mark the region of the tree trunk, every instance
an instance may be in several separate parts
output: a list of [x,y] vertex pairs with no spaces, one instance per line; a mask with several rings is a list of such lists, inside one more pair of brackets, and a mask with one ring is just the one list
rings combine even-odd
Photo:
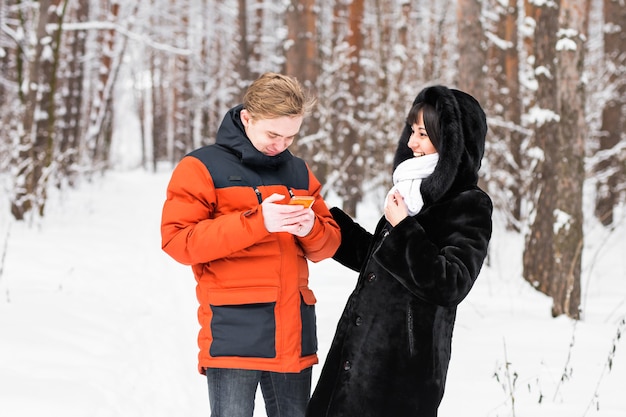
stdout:
[[167,121],[167,110],[165,89],[163,85],[165,83],[162,65],[162,56],[156,53],[152,55],[151,64],[151,94],[152,124],[152,142],[154,170],[156,170],[156,164],[162,160],[167,160],[173,163],[177,162],[176,161],[173,154],[168,146]]
[[287,10],[286,16],[287,32],[287,45],[285,53],[285,61],[284,66],[286,74],[297,78],[307,89],[315,88],[315,82],[319,74],[318,54],[317,43],[317,28],[316,23],[317,15],[315,9],[315,0],[292,0]]
[[[292,0],[286,11],[286,18],[287,34],[284,69],[284,73],[298,79],[313,97],[317,95],[317,82],[319,74],[319,59],[317,45],[317,15],[315,9],[315,0],[308,0],[300,1]],[[308,160],[317,177],[323,184],[326,178],[325,161],[315,161],[314,157],[316,145],[314,141],[306,141],[304,147],[300,144],[307,136],[316,134],[320,128],[319,116],[315,111],[305,118],[298,138],[291,147],[294,152]]]
[[40,83],[45,87],[40,90],[38,99],[40,111],[35,123],[35,148],[39,150],[39,154],[41,158],[39,166],[33,168],[39,172],[35,175],[40,183],[37,188],[38,206],[39,215],[43,216],[47,195],[48,185],[58,173],[64,161],[59,159],[53,167],[53,161],[58,150],[55,146],[57,139],[57,92],[59,84],[59,73],[62,27],[62,23],[67,7],[67,1],[61,0],[52,0],[50,8],[45,10],[49,13],[48,26],[54,28],[50,34],[50,41],[42,58]]
[[38,23],[35,36],[36,42],[34,53],[29,63],[28,78],[28,91],[24,97],[23,133],[20,141],[21,146],[16,164],[17,168],[16,181],[17,186],[11,202],[11,211],[15,219],[23,220],[26,214],[32,210],[37,210],[42,216],[46,200],[46,192],[49,176],[49,167],[52,161],[55,112],[54,96],[58,55],[58,36],[48,30],[49,24],[56,25],[57,31],[61,30],[59,24],[62,20],[63,12],[56,12],[62,0],[44,0],[39,2]]
[[[625,189],[626,167],[623,152],[621,158],[617,149],[626,129],[626,83],[623,70],[626,66],[626,8],[623,3],[617,0],[604,0],[604,18],[605,22],[604,39],[604,58],[606,62],[604,67],[608,73],[607,85],[605,90],[610,96],[602,110],[601,123],[601,133],[599,139],[599,155],[606,154],[597,163],[594,169],[597,174],[595,211],[595,216],[605,225],[613,224],[614,209],[620,200],[620,193],[623,194]],[[617,30],[612,28],[622,28]]]
[[526,136],[523,132],[521,119],[522,109],[522,100],[520,96],[518,38],[518,15],[517,0],[509,0],[507,5],[503,5],[498,1],[492,0],[489,5],[498,18],[492,33],[497,39],[489,44],[487,65],[492,76],[489,82],[487,107],[490,111],[490,118],[499,120],[491,124],[488,139],[489,163],[491,167],[489,180],[502,197],[496,200],[504,202],[500,207],[507,216],[507,228],[517,231],[521,230],[520,222],[522,218],[522,203],[527,193],[526,167],[529,159],[527,155],[523,155],[522,146]]
[[534,65],[537,82],[536,104],[529,113],[535,117],[535,132],[537,143],[543,154],[538,186],[539,194],[535,209],[535,216],[526,245],[523,258],[525,279],[538,289],[553,298],[552,316],[565,314],[575,319],[580,319],[580,273],[583,242],[582,227],[582,192],[584,177],[584,91],[582,85],[583,41],[585,26],[583,13],[586,0],[563,2],[563,7],[549,3],[529,8],[536,23],[534,42]]
[[[108,165],[109,148],[111,139],[110,134],[112,127],[109,125],[112,121],[110,104],[112,100],[114,82],[120,63],[115,55],[116,35],[116,31],[112,28],[99,32],[98,42],[101,49],[99,76],[96,94],[96,99],[91,110],[88,146],[90,146],[92,163],[97,167],[103,168]],[[116,2],[112,2],[105,10],[105,20],[115,24],[118,20],[120,5]]]
[[527,239],[523,257],[524,278],[537,289],[550,296],[551,281],[555,278],[555,239],[553,228],[556,222],[555,211],[557,207],[557,180],[556,161],[559,157],[557,140],[559,134],[555,58],[556,34],[558,30],[558,7],[545,4],[537,6],[526,0],[527,17],[535,20],[535,29],[533,46],[534,58],[534,68],[537,84],[536,102],[530,112],[534,117],[535,138],[537,147],[543,151],[544,159],[535,176],[534,181],[539,194],[535,204],[534,219]]
[[[79,161],[84,123],[83,98],[86,93],[83,87],[85,76],[85,55],[87,34],[86,30],[76,30],[71,33],[67,33],[70,53],[65,58],[65,72],[64,80],[67,85],[67,92],[64,97],[65,114],[63,116],[64,121],[61,131],[59,147],[59,158],[61,162],[61,176],[72,185],[74,181],[74,176],[77,172],[77,165]],[[89,16],[89,0],[79,0],[73,11],[76,21],[82,23],[87,23]]]
[[486,53],[483,47],[485,43],[485,36],[481,22],[481,0],[459,0],[457,4],[458,41],[459,57],[458,66],[461,70],[458,73],[458,85],[460,89],[475,97],[479,102],[484,103],[486,98],[485,94],[484,75],[484,66],[486,59]]
[[555,236],[555,270],[550,292],[554,301],[552,312],[553,316],[566,315],[575,319],[580,319],[580,281],[583,240],[583,186],[585,178],[584,162],[586,129],[584,105],[585,101],[583,70],[586,33],[586,13],[588,0],[572,0],[562,2],[560,13],[560,37],[556,45],[557,53],[558,105],[560,117],[557,155],[554,159],[556,165],[557,183],[556,222],[554,226]]
[[[430,8],[426,14],[425,22],[419,25],[433,29],[427,31],[427,47],[428,53],[423,55],[424,63],[424,69],[422,78],[429,83],[436,82],[444,82],[444,68],[449,57],[447,56],[446,45],[448,41],[446,36],[449,31],[446,22],[448,11],[448,7],[455,5],[450,1],[433,1],[422,3],[423,9]],[[416,51],[411,51],[411,53],[416,53]]]
[[[8,42],[2,29],[0,31],[0,40],[4,53],[0,53],[0,167],[5,166],[7,160],[11,160],[16,152],[15,147],[11,146],[14,137],[19,136],[20,129],[19,125],[22,114],[22,104],[18,86],[22,85],[18,80],[22,79],[21,73],[23,69],[21,65],[22,54],[18,52],[20,46],[14,42]],[[3,0],[0,0],[0,27],[4,27],[12,16],[8,13],[7,6]]]
[[239,75],[242,80],[247,81],[251,78],[248,62],[251,51],[248,42],[248,25],[247,0],[238,0],[238,17],[239,39],[238,38],[239,59],[237,68]]
[[[172,94],[172,107],[171,111],[172,119],[173,148],[172,161],[179,161],[185,154],[193,150],[193,131],[194,109],[192,103],[192,94],[189,80],[191,67],[189,60],[191,59],[186,55],[177,54],[170,58],[173,64],[169,76],[173,85]],[[190,29],[188,11],[183,12],[179,24],[176,28],[176,46],[181,49],[188,49],[189,45],[188,38]],[[176,6],[174,0],[172,0],[172,6]]]
[[343,208],[349,215],[356,216],[356,208],[362,197],[362,184],[364,169],[364,162],[360,154],[363,150],[357,127],[359,123],[360,99],[362,90],[360,57],[362,52],[364,40],[362,29],[364,10],[364,0],[354,0],[349,6],[349,32],[347,38],[347,43],[349,47],[349,90],[354,100],[354,105],[350,111],[355,122],[346,124],[347,134],[343,145],[344,155],[349,155],[355,159],[346,168],[345,188],[343,198]]

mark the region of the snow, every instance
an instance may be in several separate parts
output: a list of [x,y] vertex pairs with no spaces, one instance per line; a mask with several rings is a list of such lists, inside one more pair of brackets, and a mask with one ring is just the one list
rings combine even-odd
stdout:
[[[536,105],[529,109],[527,115],[523,118],[529,123],[535,124],[539,127],[549,122],[557,122],[560,120],[560,116],[551,109],[544,109]],[[544,69],[546,67],[540,67]],[[538,73],[540,72],[538,67]]]
[[[12,222],[5,199],[0,200],[0,415],[7,417],[209,416],[206,382],[196,371],[197,335],[195,284],[190,269],[173,261],[160,250],[159,220],[170,169],[154,174],[138,170],[116,170],[68,192],[50,194],[46,217],[32,224]],[[583,320],[576,322],[564,317],[550,318],[551,300],[531,288],[521,277],[522,237],[504,231],[497,217],[489,260],[470,295],[459,307],[446,393],[440,409],[440,417],[476,416],[559,417],[584,416],[625,417],[626,407],[623,390],[626,385],[626,348],[620,339],[626,327],[626,286],[623,279],[626,268],[626,228],[622,222],[614,232],[601,227],[588,227],[583,269]],[[324,359],[340,314],[357,275],[329,259],[311,266],[311,285],[317,296],[320,361]],[[381,211],[375,200],[363,207],[360,222],[371,231]],[[255,416],[264,416],[262,399],[258,398]],[[322,366],[314,367],[314,382]]]
[[514,46],[512,42],[505,40],[501,38],[495,33],[486,30],[485,34],[488,40],[492,43],[498,48],[504,51],[508,50]]
[[566,231],[569,231],[570,227],[574,220],[572,216],[568,213],[564,211],[559,209],[555,209],[553,213],[554,214],[555,222],[553,226],[553,232],[556,236],[562,228]]
[[566,37],[566,38],[559,39],[556,44],[556,50],[559,51],[576,51],[578,48],[576,43],[575,40]]

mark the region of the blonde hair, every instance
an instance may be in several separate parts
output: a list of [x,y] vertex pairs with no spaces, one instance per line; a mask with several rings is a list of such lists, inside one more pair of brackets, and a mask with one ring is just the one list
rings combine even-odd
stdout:
[[247,110],[253,119],[271,119],[286,116],[290,117],[303,116],[311,110],[316,100],[307,93],[296,79],[288,76],[271,72],[263,74],[255,81],[249,87],[243,97],[243,108]]

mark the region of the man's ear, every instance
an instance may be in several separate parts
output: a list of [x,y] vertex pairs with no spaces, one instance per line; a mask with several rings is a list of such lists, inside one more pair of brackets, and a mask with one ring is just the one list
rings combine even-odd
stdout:
[[246,109],[242,109],[240,112],[240,117],[243,125],[247,128],[249,123],[250,123],[251,117],[249,113]]

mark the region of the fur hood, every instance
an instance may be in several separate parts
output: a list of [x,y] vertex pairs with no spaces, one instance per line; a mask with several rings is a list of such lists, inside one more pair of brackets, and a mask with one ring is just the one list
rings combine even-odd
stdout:
[[[422,181],[421,192],[426,205],[434,203],[452,191],[460,191],[469,187],[476,186],[478,181],[478,173],[483,155],[487,130],[486,116],[478,101],[467,93],[439,85],[423,89],[415,99],[412,106],[420,102],[425,102],[433,106],[439,115],[441,142],[438,149],[439,159],[434,171],[429,177]],[[411,133],[411,128],[406,122],[398,144],[394,159],[393,170],[402,162],[413,157],[412,151],[407,146]]]

